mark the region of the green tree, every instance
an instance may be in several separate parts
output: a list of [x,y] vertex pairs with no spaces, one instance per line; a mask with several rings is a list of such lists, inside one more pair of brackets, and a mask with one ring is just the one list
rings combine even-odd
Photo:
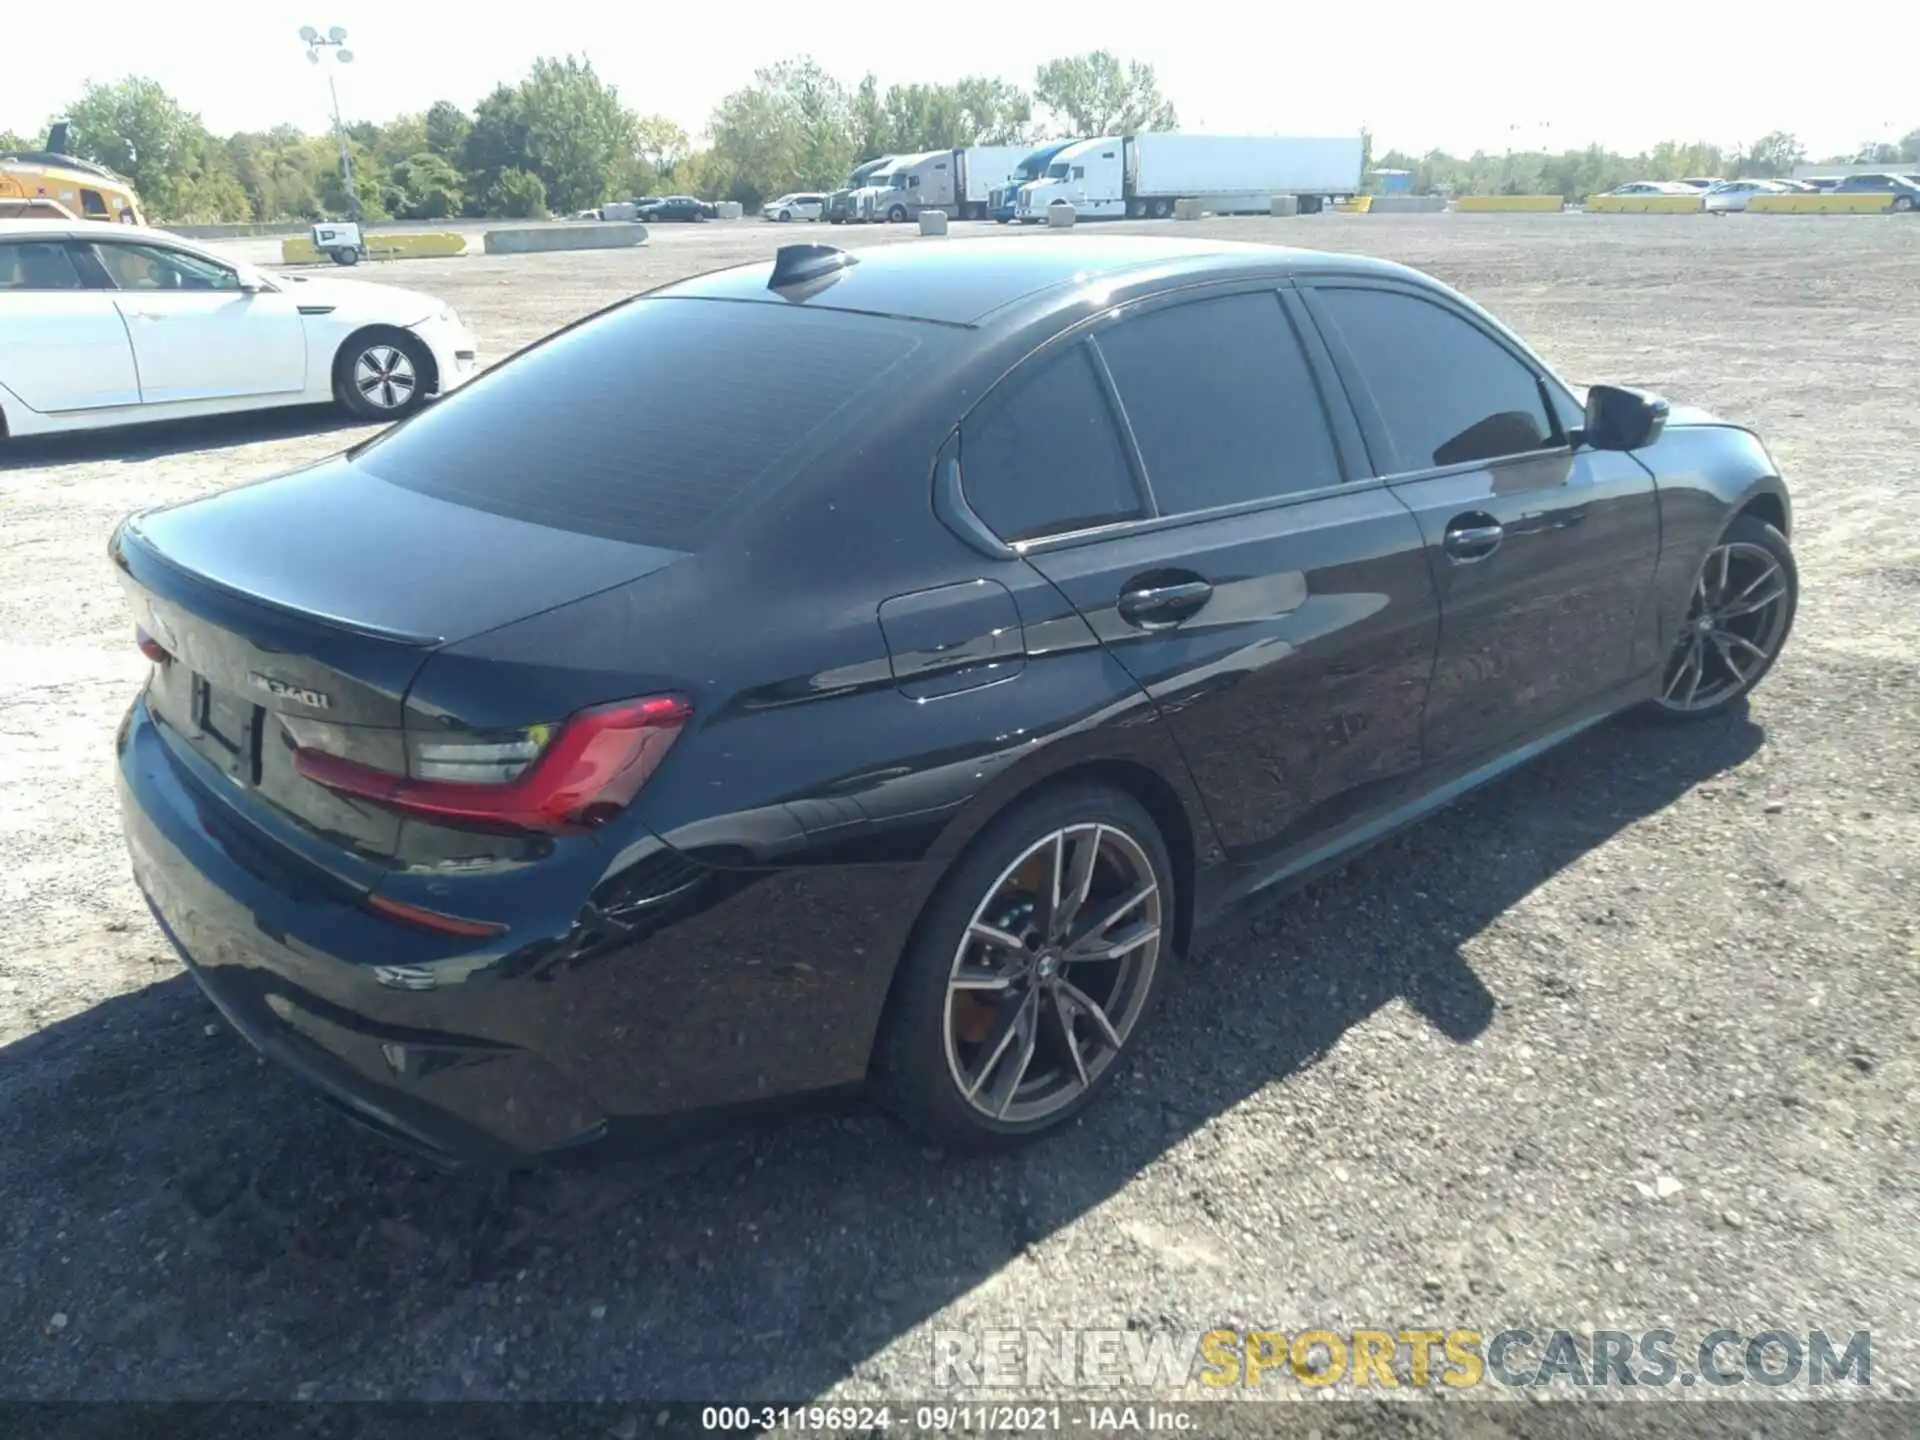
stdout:
[[337,166],[337,153],[319,151],[311,139],[292,126],[280,126],[269,132],[237,133],[224,142],[228,161],[247,199],[250,215],[255,222],[309,221],[323,217],[324,209],[319,198],[324,173]]
[[[354,191],[363,220],[389,218],[391,191],[387,169],[370,147],[350,137],[349,145],[354,177]],[[339,218],[349,213],[346,184],[339,163],[338,139],[329,135],[315,137],[308,142],[314,154],[318,173],[317,196],[323,215]]]
[[663,115],[636,116],[633,123],[633,153],[624,169],[619,189],[621,196],[657,193],[674,181],[677,168],[690,152],[690,140],[683,128]]
[[1743,175],[1759,178],[1768,178],[1790,175],[1794,167],[1803,161],[1806,153],[1804,145],[1791,133],[1773,130],[1746,148],[1739,167]]
[[528,131],[521,112],[517,87],[501,84],[479,102],[461,147],[462,167],[467,177],[467,192],[477,207],[506,170],[521,168],[528,155]]
[[753,83],[729,94],[716,106],[709,124],[715,160],[728,176],[730,196],[756,208],[766,197],[794,189],[826,189],[836,184],[852,167],[855,149],[852,104],[847,91],[812,59],[803,57],[757,71]]
[[893,151],[892,134],[885,103],[875,76],[868,72],[862,79],[850,98],[849,123],[854,155],[857,161],[874,158]]
[[427,110],[425,119],[426,148],[444,160],[456,165],[460,163],[466,138],[473,123],[463,109],[449,101],[437,101]]
[[70,143],[75,153],[115,170],[133,182],[151,219],[181,223],[240,218],[250,212],[246,196],[226,159],[224,149],[206,129],[197,115],[184,109],[156,80],[131,76],[112,84],[90,84],[66,113],[72,127]]
[[415,155],[429,150],[426,128],[426,117],[423,113],[401,114],[374,128],[375,133],[366,142],[383,164],[391,168]]
[[430,151],[423,151],[395,165],[390,172],[390,204],[395,214],[404,218],[427,220],[445,218],[459,214],[463,205],[463,181],[460,172],[445,160]]
[[538,175],[523,170],[507,169],[499,174],[482,199],[486,215],[508,218],[544,218],[548,212],[545,184]]
[[527,159],[545,184],[548,206],[563,213],[597,205],[607,198],[635,153],[634,117],[620,102],[616,88],[602,81],[589,62],[569,56],[563,59],[539,58],[518,90],[517,105],[525,126]]
[[1078,56],[1055,59],[1037,68],[1033,96],[1055,116],[1056,128],[1088,136],[1174,129],[1178,124],[1176,109],[1160,92],[1152,65],[1138,61],[1124,62],[1107,50],[1097,50]]

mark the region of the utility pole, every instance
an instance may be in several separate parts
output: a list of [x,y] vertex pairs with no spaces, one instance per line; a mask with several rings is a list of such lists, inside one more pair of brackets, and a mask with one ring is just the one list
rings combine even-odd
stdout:
[[[340,164],[346,192],[350,222],[358,224],[361,217],[348,139],[342,120],[334,74],[330,68],[328,77],[334,127],[340,150]],[[350,63],[354,57],[353,52],[345,47],[346,29],[338,26],[331,27],[324,35],[313,26],[303,26],[298,34],[307,47],[307,59],[315,65],[320,64],[323,50],[330,51],[338,64]]]

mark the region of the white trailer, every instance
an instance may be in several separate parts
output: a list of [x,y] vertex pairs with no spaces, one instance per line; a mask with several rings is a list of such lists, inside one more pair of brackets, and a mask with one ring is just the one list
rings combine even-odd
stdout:
[[986,218],[990,196],[1029,151],[1029,146],[970,146],[900,157],[885,176],[876,174],[870,186],[858,192],[857,220],[902,222],[917,217],[922,211],[939,209],[953,218],[973,220]]
[[1327,200],[1350,197],[1360,191],[1364,144],[1360,137],[1231,136],[1165,133],[1091,139],[1056,153],[1045,177],[1022,188],[1015,217],[1028,222],[1045,220],[1048,205],[1063,201],[1073,206],[1078,218],[1157,218],[1172,215],[1175,200],[1192,199],[1217,214],[1268,213],[1274,195],[1291,194],[1300,197],[1302,211],[1310,213]]

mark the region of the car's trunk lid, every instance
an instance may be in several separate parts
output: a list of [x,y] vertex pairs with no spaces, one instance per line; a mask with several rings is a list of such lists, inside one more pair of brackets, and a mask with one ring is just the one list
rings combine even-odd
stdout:
[[337,878],[365,887],[375,881],[400,847],[401,821],[392,811],[333,792],[295,772],[292,752],[325,726],[328,750],[387,771],[406,773],[405,699],[416,674],[434,650],[647,574],[677,559],[679,552],[564,531],[471,508],[388,484],[341,458],[293,475],[130,518],[111,546],[138,625],[169,658],[156,664],[147,694],[149,710],[226,804]]

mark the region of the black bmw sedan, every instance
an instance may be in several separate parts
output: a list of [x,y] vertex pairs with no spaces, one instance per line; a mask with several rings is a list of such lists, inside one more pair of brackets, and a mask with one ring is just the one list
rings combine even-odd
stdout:
[[1070,235],[842,251],[810,245],[622,302],[537,344],[410,421],[306,470],[127,519],[111,543],[152,671],[117,736],[119,788],[136,879],[197,980],[236,1028],[367,1125],[446,1160],[519,1162],[861,1086],[943,1144],[992,1148],[1060,1126],[1116,1072],[1203,926],[1308,875],[1622,710],[1660,722],[1708,721],[1739,705],[1781,652],[1798,598],[1786,487],[1753,433],[1631,388],[1573,389],[1485,311],[1416,271],[1363,258],[1244,245]]

